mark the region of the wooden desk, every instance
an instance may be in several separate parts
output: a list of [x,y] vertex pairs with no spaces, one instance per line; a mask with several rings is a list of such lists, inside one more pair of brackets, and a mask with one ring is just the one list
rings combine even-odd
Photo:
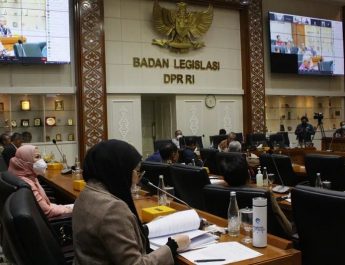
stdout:
[[339,152],[345,152],[345,138],[338,138],[328,137],[324,137],[323,136],[322,141],[321,149],[324,151],[331,149],[332,151]]
[[[258,248],[250,247],[264,255],[256,258],[234,263],[231,264],[244,265],[254,264],[281,265],[301,265],[301,252],[292,248],[292,242],[272,235],[268,235],[268,241],[269,245],[265,248]],[[71,175],[61,175],[59,170],[47,170],[44,180],[55,188],[60,192],[64,193],[64,195],[68,196],[72,199],[75,199],[81,193],[73,190],[72,179]],[[145,196],[138,199],[134,200],[140,219],[141,217],[141,209],[147,207],[157,205],[157,200],[154,198]],[[197,210],[198,214],[210,222],[223,227],[227,226],[227,220],[202,211]],[[226,235],[222,235],[219,241],[230,241],[234,240],[239,241],[244,236],[242,235],[238,238],[234,239]],[[185,210],[187,207],[172,201],[171,206],[172,207],[178,210]],[[188,265],[192,263],[180,256],[178,258],[178,264]]]

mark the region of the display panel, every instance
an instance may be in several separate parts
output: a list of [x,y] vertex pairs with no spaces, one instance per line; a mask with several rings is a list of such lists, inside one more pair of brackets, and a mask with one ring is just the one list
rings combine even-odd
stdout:
[[344,75],[344,55],[343,32],[343,27],[342,22],[280,13],[269,12],[270,40],[271,66],[271,71],[275,73],[295,73],[305,75]]
[[70,63],[70,31],[69,0],[7,0],[0,2],[0,62],[7,63],[31,63],[54,64],[59,64]]

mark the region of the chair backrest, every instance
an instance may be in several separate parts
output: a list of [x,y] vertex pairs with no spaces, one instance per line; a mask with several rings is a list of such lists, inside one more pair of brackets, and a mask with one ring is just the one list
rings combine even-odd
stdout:
[[158,151],[159,149],[167,144],[173,144],[172,140],[170,139],[160,139],[162,140],[158,140],[154,141],[154,151]]
[[228,135],[215,135],[208,137],[210,138],[210,142],[212,145],[212,147],[217,149],[220,142],[228,138]]
[[334,190],[345,191],[345,167],[344,165],[345,161],[344,157],[335,155],[308,154],[305,154],[305,165],[309,180],[311,186],[315,186],[316,174],[320,172],[322,181],[326,180],[331,181],[331,189]]
[[235,140],[241,142],[239,143],[243,143],[244,139],[243,138],[243,134],[241,131],[240,133],[236,133],[235,132],[236,136]]
[[2,221],[6,238],[9,244],[15,263],[19,265],[44,265],[48,264],[53,265],[62,265],[66,264],[65,260],[58,242],[47,223],[43,218],[31,190],[27,189],[20,189],[12,194],[11,194],[5,204],[2,216]]
[[184,136],[179,139],[180,147],[181,148],[185,147],[185,146],[189,145],[189,143],[193,140],[195,140],[196,144],[199,148],[203,148],[202,136]]
[[[296,185],[299,181],[297,176],[294,172],[292,167],[292,163],[290,157],[286,155],[274,154],[270,154],[264,153],[266,154],[261,154],[259,158],[261,167],[266,167],[268,173],[272,173],[276,176],[275,177],[274,183],[276,184],[290,186],[292,187]],[[280,175],[282,179],[282,181],[280,180],[279,175]],[[279,174],[278,173],[279,170]]]
[[216,161],[216,156],[219,151],[217,149],[209,148],[201,148],[200,150],[200,154],[202,161],[203,159],[204,166],[209,168],[210,173],[216,174],[218,173]]
[[246,142],[247,146],[256,146],[262,144],[267,144],[267,142],[266,135],[263,133],[250,133],[247,135]]
[[302,258],[303,264],[310,265],[339,264],[345,264],[345,257],[342,251],[345,249],[345,231],[343,228],[345,221],[345,193],[341,192],[328,190],[305,186],[297,185],[291,192],[293,215],[299,237],[299,244],[302,254]]
[[277,134],[271,134],[269,137],[269,143],[270,147],[275,147],[275,146],[283,148],[284,146],[285,148],[284,136],[281,134],[275,133]]
[[223,218],[227,218],[228,208],[230,200],[230,191],[236,191],[236,197],[239,209],[247,207],[252,207],[252,202],[253,198],[258,197],[262,197],[267,198],[267,217],[268,215],[267,226],[268,232],[274,235],[286,238],[291,237],[285,233],[282,227],[272,209],[272,204],[270,194],[268,190],[256,188],[252,188],[247,186],[236,187],[232,187],[219,184],[212,184],[204,186],[204,193],[206,205],[206,211]]
[[39,43],[25,43],[21,44],[17,43],[15,45],[14,43],[14,48],[15,56],[18,57],[42,57],[42,53],[41,44]]
[[0,155],[0,172],[8,171],[7,170],[7,165],[2,155]]
[[[141,164],[141,170],[145,170],[145,175],[144,177],[146,178],[155,185],[158,186],[159,179],[159,175],[163,175],[165,184],[166,185],[172,186],[172,183],[170,175],[170,165],[165,163],[156,162],[148,161],[143,161]],[[156,189],[155,189],[151,187],[144,187],[147,188],[150,193],[156,193]]]
[[290,146],[290,142],[288,132],[277,132],[277,134],[279,134],[283,136],[284,142],[285,147],[289,147]]
[[204,168],[184,165],[179,164],[175,164],[170,167],[171,171],[171,180],[175,189],[175,192],[178,197],[188,203],[191,207],[196,208],[202,210],[205,208],[205,203],[203,193],[203,187],[208,184],[211,184],[207,173]]
[[233,177],[237,179],[247,180],[249,179],[248,166],[245,156],[245,154],[237,152],[220,152],[216,154],[216,160],[218,173],[219,175],[223,175],[226,180],[226,181],[230,182],[231,178]]

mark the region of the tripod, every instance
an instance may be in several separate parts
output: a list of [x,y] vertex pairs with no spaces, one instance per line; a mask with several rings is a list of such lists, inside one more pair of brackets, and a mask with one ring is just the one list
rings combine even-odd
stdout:
[[319,127],[321,134],[321,139],[325,137],[326,137],[323,125],[322,119],[318,119],[318,124],[316,128],[315,133],[312,137],[312,140],[314,140],[315,135]]

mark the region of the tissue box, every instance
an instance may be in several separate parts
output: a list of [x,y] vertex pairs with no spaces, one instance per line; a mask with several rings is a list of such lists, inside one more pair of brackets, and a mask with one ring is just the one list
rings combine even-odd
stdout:
[[47,165],[47,169],[52,170],[62,170],[63,168],[63,164],[61,163],[57,163],[51,162],[53,163],[48,163]]
[[73,189],[79,191],[83,190],[85,188],[86,182],[83,180],[73,180]]
[[144,208],[142,210],[142,218],[143,222],[149,222],[158,217],[170,214],[176,212],[176,210],[172,208],[165,206],[156,206],[152,207]]

